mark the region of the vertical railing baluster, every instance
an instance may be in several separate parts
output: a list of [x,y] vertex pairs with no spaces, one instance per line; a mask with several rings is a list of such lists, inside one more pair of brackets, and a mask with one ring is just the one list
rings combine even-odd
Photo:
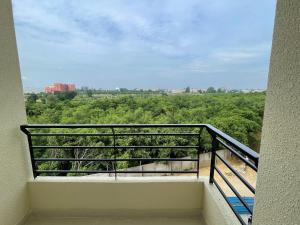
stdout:
[[117,167],[116,152],[116,142],[115,131],[113,127],[112,126],[113,140],[113,147],[114,163],[114,169],[115,181],[117,178]]
[[216,159],[215,155],[217,148],[217,144],[218,144],[217,142],[216,135],[212,133],[211,135],[212,139],[212,144],[211,155],[211,159],[210,174],[209,183],[211,183],[211,185],[214,181],[214,177],[215,163],[215,157]]
[[254,163],[256,167],[257,169],[258,167],[258,163],[259,163],[258,159],[254,161]]
[[201,136],[203,128],[201,128],[199,129],[198,142],[197,157],[197,179],[199,178],[200,168],[200,159],[201,143]]

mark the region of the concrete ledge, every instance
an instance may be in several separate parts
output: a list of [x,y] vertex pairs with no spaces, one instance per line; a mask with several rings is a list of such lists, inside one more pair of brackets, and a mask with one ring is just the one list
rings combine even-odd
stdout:
[[31,180],[29,183],[51,182],[63,182],[61,183],[70,182],[84,182],[111,183],[142,183],[163,182],[203,182],[205,179],[205,177],[201,177],[198,179],[194,176],[160,176],[138,177],[117,177],[117,179],[114,178],[116,177],[110,177],[88,176],[73,176],[65,177],[45,176],[38,176],[35,180]]

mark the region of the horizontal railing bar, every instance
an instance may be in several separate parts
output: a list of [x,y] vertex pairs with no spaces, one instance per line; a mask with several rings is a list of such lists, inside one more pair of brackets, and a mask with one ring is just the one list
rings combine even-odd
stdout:
[[[199,136],[199,134],[197,133],[115,133],[115,136]],[[110,133],[31,133],[31,136],[101,136],[114,136],[114,134]]]
[[238,198],[240,201],[245,207],[252,216],[253,211],[252,213],[252,211],[249,207],[247,203],[244,201],[242,197],[235,188],[222,173],[216,166],[215,168],[214,168],[225,182],[228,186]]
[[209,130],[207,131],[212,131],[214,134],[230,143],[230,144],[236,148],[237,148],[257,163],[258,163],[259,158],[259,154],[254,151],[245,145],[236,140],[218,129],[212,126],[213,125],[206,124],[205,127]]
[[199,148],[199,146],[115,146],[117,147],[111,146],[32,146],[32,148],[37,149],[72,149],[77,148],[94,149],[112,149],[116,148],[118,149],[123,148],[127,149],[134,148],[170,148],[174,149],[187,148]]
[[257,167],[252,163],[244,157],[234,149],[230,146],[225,143],[225,142],[218,138],[217,139],[219,143],[220,143],[227,149],[234,154],[240,159],[254,170],[257,171]]
[[204,127],[207,125],[205,124],[28,124],[26,125],[21,125],[21,128],[70,128],[74,129],[79,128],[151,128],[155,127],[164,128],[164,127],[169,128],[186,127],[185,128],[189,127],[193,128],[200,127]]
[[255,188],[243,177],[237,172],[235,168],[234,168],[225,160],[217,153],[214,154],[231,170],[244,184],[254,195],[255,193]]
[[205,127],[209,133],[214,134],[229,143],[251,159],[252,159],[257,167],[258,164],[259,154],[254,151],[245,145],[219,130],[211,125],[207,124],[31,124],[27,125],[21,125],[20,127],[22,131],[28,135],[31,133],[26,129],[35,128],[70,128],[74,129],[79,128],[156,128],[154,127],[161,128],[177,128],[181,127],[188,128],[198,128]]
[[199,160],[197,159],[191,159],[173,158],[126,158],[107,159],[103,158],[104,159],[94,158],[35,158],[35,161],[181,161],[196,162]]
[[228,204],[238,219],[242,225],[247,225],[243,219],[239,214],[234,208],[233,206],[227,198],[226,194],[224,192],[221,188],[219,184],[218,184],[214,178],[213,177],[213,181],[217,188],[220,192],[225,200]]
[[99,173],[183,173],[181,174],[188,173],[196,173],[197,175],[197,171],[175,171],[177,170],[172,171],[168,170],[168,171],[132,171],[119,170],[115,171],[107,171],[99,170],[101,171],[95,170],[85,170],[87,171],[81,170],[38,170],[35,172],[40,173],[88,173],[92,174]]

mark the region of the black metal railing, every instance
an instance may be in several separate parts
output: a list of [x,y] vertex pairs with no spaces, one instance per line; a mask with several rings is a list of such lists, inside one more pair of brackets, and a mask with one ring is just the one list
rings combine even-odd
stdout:
[[[101,173],[112,174],[117,178],[118,174],[126,173],[159,174],[194,174],[199,178],[199,167],[200,155],[204,150],[203,143],[204,129],[211,143],[211,162],[209,182],[217,187],[241,223],[241,224],[246,225],[245,221],[229,200],[221,185],[216,180],[215,175],[215,171],[228,186],[241,203],[249,213],[249,223],[251,223],[252,213],[252,209],[231,182],[226,177],[216,163],[217,159],[225,165],[254,195],[255,189],[226,159],[220,156],[217,152],[220,148],[229,150],[235,157],[243,162],[253,170],[257,171],[259,156],[256,152],[211,125],[205,124],[73,124],[63,125],[59,124],[49,125],[31,124],[33,125],[21,125],[21,129],[27,136],[31,160],[32,169],[34,177],[41,175],[75,175],[79,174],[84,175]],[[146,162],[173,162],[176,161],[184,161],[196,163],[195,169],[187,170],[168,170],[136,170],[134,171],[118,168],[118,163],[123,162],[138,162],[142,164]],[[103,157],[99,158],[74,157],[46,157],[41,153],[39,157],[36,152],[44,152],[50,149],[55,150],[98,150],[102,151],[111,150],[112,159]],[[110,169],[77,170],[71,169],[57,169],[39,168],[42,162],[58,162],[63,163],[78,162],[109,163]],[[121,150],[127,151],[140,149],[155,151],[169,150],[169,157],[144,157],[124,158],[118,157]],[[78,137],[104,138],[103,145],[87,145],[83,140],[83,144],[79,145],[76,142]],[[45,141],[46,137],[63,138],[72,137],[71,141],[63,142],[53,145],[49,144],[49,141]],[[133,138],[134,145],[122,145],[122,138]],[[190,158],[180,157],[173,157],[171,156],[180,151]],[[151,141],[136,141],[140,137],[150,137]],[[163,139],[156,142],[152,140],[154,137]],[[163,138],[172,137],[171,141]],[[77,145],[69,144],[75,142]],[[84,129],[84,132],[78,130]]]
[[[139,124],[93,125],[78,124],[74,125],[22,125],[21,129],[27,136],[31,158],[34,177],[41,175],[47,175],[52,174],[56,175],[79,174],[93,174],[97,173],[114,174],[116,178],[118,174],[125,173],[160,174],[195,174],[199,177],[199,155],[203,150],[201,146],[201,135],[204,125],[153,124]],[[118,169],[118,162],[138,162],[142,163],[149,162],[172,162],[177,161],[194,162],[197,167],[193,170],[172,170],[157,170],[130,171],[123,169]],[[90,149],[107,150],[112,150],[111,154],[114,158],[41,158],[36,156],[36,151],[47,150],[47,149],[58,150]],[[44,137],[93,137],[102,138],[104,137],[111,138],[109,145],[70,145],[70,140],[68,145],[50,145],[47,143],[44,145],[37,145],[33,142],[38,138]],[[80,162],[108,162],[112,165],[110,170],[76,170],[40,169],[38,165],[42,162]],[[157,158],[150,157],[126,158],[117,158],[119,150],[139,150],[137,149],[155,150],[159,151],[164,149],[172,151],[186,151],[189,158],[175,158],[171,157]],[[180,137],[191,145],[177,143],[173,144],[169,143],[153,144],[142,143],[138,145],[120,145],[119,139],[126,137],[128,138],[133,137],[137,139],[146,136],[151,138],[156,137]],[[90,132],[69,132],[77,129],[86,129]],[[185,129],[190,131],[181,131]]]
[[[248,189],[255,196],[255,189],[230,163],[225,159],[220,156],[217,152],[219,145],[230,151],[236,157],[256,172],[258,167],[259,156],[256,152],[244,145],[234,139],[221,131],[210,125],[206,125],[207,128],[212,138],[212,153],[211,160],[210,175],[209,182],[217,187],[220,192],[240,222],[244,225],[250,224],[252,223],[253,207],[249,205],[246,201],[244,197],[242,197],[238,190],[221,171],[216,164],[216,159],[220,160]],[[234,194],[243,207],[248,213],[248,219],[247,223],[231,202],[221,186],[215,178],[215,170],[220,177],[226,184]]]

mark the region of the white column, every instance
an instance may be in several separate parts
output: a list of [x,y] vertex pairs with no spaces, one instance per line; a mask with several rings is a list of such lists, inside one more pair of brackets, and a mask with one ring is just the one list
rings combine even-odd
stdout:
[[26,145],[19,128],[20,124],[26,123],[26,116],[22,86],[16,44],[12,13],[12,9],[10,0],[1,0],[0,3],[0,225],[15,225],[21,221],[27,213],[29,209],[27,193],[27,182],[31,176]]
[[260,152],[260,159],[258,173],[256,201],[254,208],[253,225],[293,225],[300,224],[300,157],[300,0],[278,0],[276,14],[271,58],[267,93],[262,135],[262,140]]

